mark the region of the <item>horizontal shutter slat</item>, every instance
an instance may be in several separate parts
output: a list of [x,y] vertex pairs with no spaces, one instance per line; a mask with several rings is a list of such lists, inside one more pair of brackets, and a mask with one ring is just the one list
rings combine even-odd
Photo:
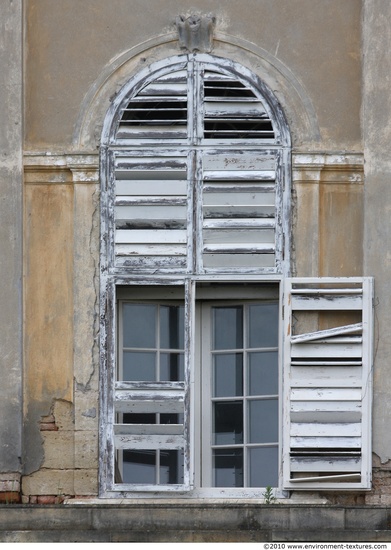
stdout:
[[127,231],[125,230],[117,230],[115,238],[116,243],[130,244],[143,243],[165,244],[169,243],[173,244],[186,243],[187,238],[185,230],[150,230],[152,231],[138,230]]
[[175,449],[179,450],[184,448],[185,444],[185,440],[183,435],[166,435],[161,434],[157,435],[115,435],[114,437],[116,449],[143,449],[147,450],[154,449]]
[[320,458],[303,459],[297,458],[293,458],[291,462],[291,468],[292,472],[316,472],[320,471],[325,472],[332,472],[336,470],[343,472],[361,472],[361,461],[360,457],[355,457],[348,459],[344,457],[332,456],[328,459]]
[[115,435],[148,435],[152,434],[159,435],[159,434],[166,435],[179,435],[183,434],[183,430],[184,428],[182,424],[114,424],[114,431]]
[[291,436],[306,437],[318,436],[321,437],[327,436],[338,437],[361,437],[361,423],[334,423],[330,422],[318,423],[298,423],[292,422],[291,427]]

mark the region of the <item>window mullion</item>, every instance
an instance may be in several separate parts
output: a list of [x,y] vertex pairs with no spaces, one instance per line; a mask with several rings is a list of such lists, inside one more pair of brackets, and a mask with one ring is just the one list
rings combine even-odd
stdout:
[[185,446],[184,455],[184,485],[190,488],[194,486],[194,458],[195,439],[194,435],[195,431],[195,407],[194,384],[195,375],[194,371],[195,367],[195,300],[196,286],[195,281],[188,279],[185,282],[185,371],[184,376],[185,388],[184,427]]
[[203,164],[202,151],[196,151],[196,168],[194,184],[195,194],[194,192],[195,202],[194,214],[195,218],[194,222],[196,231],[194,237],[194,250],[196,262],[196,270],[195,272],[199,274],[204,272],[203,265]]
[[243,385],[243,408],[244,406],[243,415],[243,487],[248,487],[248,447],[247,445],[249,440],[248,427],[249,424],[248,419],[248,389],[247,385],[248,378],[247,374],[248,362],[248,306],[244,306],[243,309]]

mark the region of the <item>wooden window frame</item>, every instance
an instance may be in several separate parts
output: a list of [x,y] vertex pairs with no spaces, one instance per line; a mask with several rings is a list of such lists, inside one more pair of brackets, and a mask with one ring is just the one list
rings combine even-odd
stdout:
[[[291,149],[289,130],[283,113],[276,98],[259,78],[246,68],[232,61],[205,54],[177,56],[157,62],[131,78],[114,99],[108,111],[103,127],[101,155],[101,225],[100,348],[101,352],[100,373],[100,457],[99,486],[100,496],[112,498],[130,498],[139,496],[172,495],[191,497],[235,497],[262,496],[259,490],[199,489],[199,481],[194,477],[197,470],[195,441],[199,427],[190,422],[190,418],[195,418],[194,367],[196,348],[195,312],[196,286],[202,283],[280,283],[290,275],[291,220]],[[156,289],[163,287],[180,287],[184,290],[186,313],[186,380],[183,398],[188,416],[185,422],[186,454],[186,479],[184,485],[171,487],[131,487],[114,483],[114,459],[113,434],[117,321],[116,312],[117,294],[121,287],[141,285]],[[204,205],[202,198],[204,176],[201,158],[225,153],[226,157],[237,154],[240,146],[244,146],[249,155],[274,155],[279,159],[276,165],[276,244],[277,258],[274,267],[222,267],[218,265],[204,270],[202,259],[202,214]],[[168,159],[174,155],[187,162],[188,182],[185,201],[187,205],[186,219],[187,235],[185,261],[180,265],[145,261],[139,266],[118,260],[116,249],[115,208],[121,205],[115,193],[116,159],[131,157]],[[193,106],[202,101],[201,88],[197,83],[201,74],[194,68],[197,64],[235,77],[249,84],[263,98],[274,124],[275,138],[272,142],[209,140],[201,140],[201,119]],[[150,136],[131,140],[116,137],[123,110],[133,95],[157,78],[173,70],[187,70],[189,84],[187,98],[191,114],[188,118],[187,138],[168,136],[160,140]],[[290,425],[289,411],[285,407],[280,416],[280,438],[283,458],[281,463],[285,473],[277,491],[281,497],[283,488],[290,490],[334,488],[333,483],[320,487],[317,479],[304,483],[292,482],[289,467],[289,437],[286,430]],[[283,376],[285,383],[279,395],[289,393],[286,376],[288,347],[286,286],[284,296],[279,297],[286,330],[280,330],[280,366],[285,360]],[[348,485],[346,489],[368,488],[370,481],[370,452],[367,452],[360,484]],[[370,450],[370,413],[365,418],[365,448]],[[369,338],[367,364],[370,365],[371,342]],[[368,381],[372,371],[368,369]]]

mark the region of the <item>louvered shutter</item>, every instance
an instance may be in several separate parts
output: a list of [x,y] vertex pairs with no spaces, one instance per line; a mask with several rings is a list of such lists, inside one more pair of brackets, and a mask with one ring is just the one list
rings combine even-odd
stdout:
[[275,133],[271,119],[263,102],[251,87],[232,75],[231,76],[219,72],[205,69],[203,79],[203,137],[205,141],[222,142],[229,142],[253,140],[269,143],[275,143]]
[[[107,178],[102,187],[102,286],[118,289],[119,285],[141,285],[144,277],[150,285],[158,287],[171,277],[190,286],[191,277],[209,273],[220,275],[233,274],[263,274],[282,273],[289,262],[289,242],[282,237],[290,232],[281,222],[289,209],[290,188],[283,183],[289,179],[290,139],[285,120],[275,100],[252,73],[234,62],[202,54],[158,61],[131,79],[115,99],[104,125],[103,151],[107,151],[108,165],[102,159],[102,171]],[[102,440],[110,457],[108,479],[114,479],[115,455],[131,449],[186,449],[185,481],[179,490],[190,487],[190,412],[194,404],[189,405],[191,363],[194,359],[194,334],[187,333],[186,345],[188,378],[181,384],[140,385],[115,381],[115,321],[103,319],[106,314],[106,290],[102,292],[102,334],[107,330],[110,355],[108,368],[112,378],[108,390],[109,431],[103,431]],[[154,414],[168,407],[176,414],[186,414],[182,427],[150,425],[136,427],[120,421],[122,414]],[[125,491],[138,489],[113,482],[110,491]],[[194,304],[186,309],[189,316],[194,315]],[[190,290],[185,290],[185,300],[189,302]],[[158,484],[148,490],[161,490]],[[188,317],[185,324],[192,324]]]
[[184,271],[187,265],[187,218],[188,214],[187,157],[177,155],[143,156],[134,152],[126,154],[119,153],[115,154],[115,262],[117,266],[129,267],[133,270],[169,270]]
[[369,489],[371,481],[371,389],[372,367],[372,310],[373,282],[371,278],[343,279],[320,278],[316,279],[289,279],[285,281],[284,298],[284,383],[283,454],[284,488],[293,490],[300,489]]
[[[156,491],[157,489],[169,491],[182,491],[190,489],[189,447],[188,422],[185,409],[186,391],[184,383],[131,383],[117,382],[114,394],[114,406],[115,416],[128,415],[154,416],[169,415],[185,419],[180,423],[169,423],[133,424],[116,422],[113,427],[114,437],[114,451],[139,451],[144,452],[153,451],[157,452],[178,451],[184,456],[183,475],[183,483],[166,485],[147,484],[141,482],[132,484],[132,491]],[[117,490],[125,490],[129,488],[126,484],[121,488],[121,480],[117,480]]]
[[123,107],[115,137],[116,144],[133,144],[138,145],[144,142],[150,143],[154,140],[186,140],[188,136],[188,110],[187,106],[188,82],[187,68],[177,71],[173,71],[157,77],[144,85]]
[[283,234],[289,234],[289,227],[283,227],[284,211],[289,205],[289,187],[284,186],[289,158],[284,148],[279,125],[272,121],[271,108],[249,79],[232,72],[231,68],[220,69],[201,56],[193,61],[175,64],[172,70],[160,64],[156,73],[150,73],[145,81],[136,84],[131,95],[125,96],[119,109],[120,115],[113,136],[115,198],[115,239],[114,262],[116,267],[155,273],[182,272],[280,273],[285,262]]
[[276,262],[276,243],[278,239],[276,232],[279,205],[276,199],[276,153],[267,154],[262,151],[235,152],[218,152],[205,153],[203,161],[202,214],[202,263],[205,271],[236,269],[253,271],[255,269],[274,270]]

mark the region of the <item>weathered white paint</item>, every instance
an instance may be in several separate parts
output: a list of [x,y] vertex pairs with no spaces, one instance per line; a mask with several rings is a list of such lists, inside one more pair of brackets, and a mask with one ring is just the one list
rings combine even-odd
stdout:
[[[284,488],[307,489],[311,488],[338,489],[369,489],[371,472],[371,440],[370,436],[372,357],[372,316],[373,282],[371,278],[342,279],[320,278],[316,279],[286,279],[284,293],[284,383],[285,407],[283,420]],[[295,316],[302,312],[315,312],[330,311],[343,313],[361,310],[362,322],[301,334],[295,334]],[[354,450],[360,460],[359,467],[356,460],[352,461],[350,452]],[[317,471],[317,476],[301,476],[305,473],[312,474]],[[325,475],[329,471],[339,474],[334,476]],[[340,472],[357,472],[350,474],[339,475]],[[300,476],[295,478],[295,472],[300,472]]]
[[[198,54],[190,57],[179,56],[144,72],[143,79],[133,78],[114,100],[104,126],[102,156],[102,217],[101,282],[102,388],[101,453],[105,464],[100,474],[101,491],[108,496],[127,495],[131,491],[184,491],[194,486],[194,434],[195,282],[201,278],[211,281],[255,280],[272,275],[276,281],[290,268],[290,139],[284,116],[275,98],[254,75],[232,62]],[[117,285],[164,285],[185,284],[185,386],[181,389],[144,383],[132,386],[115,381],[116,335],[115,306]],[[113,482],[115,448],[160,448],[168,443],[167,436],[176,437],[174,446],[184,451],[184,484],[179,486],[131,486]],[[164,412],[184,413],[183,433],[166,434],[163,427],[139,426],[133,429],[142,433],[128,432],[133,428],[113,426],[115,412]],[[242,119],[250,126],[258,119],[272,119],[274,136],[258,127],[255,140],[251,128],[249,138],[219,128],[216,139],[203,132],[205,125],[230,121],[230,116]],[[226,82],[241,81],[245,90],[251,90],[252,98],[214,98],[203,103],[203,83],[204,73],[209,86],[215,79]],[[144,101],[160,107],[140,124],[129,120]],[[170,113],[172,125],[160,120],[159,108],[165,103]],[[184,97],[186,102],[187,121],[182,120]],[[184,81],[188,85],[184,96]]]

